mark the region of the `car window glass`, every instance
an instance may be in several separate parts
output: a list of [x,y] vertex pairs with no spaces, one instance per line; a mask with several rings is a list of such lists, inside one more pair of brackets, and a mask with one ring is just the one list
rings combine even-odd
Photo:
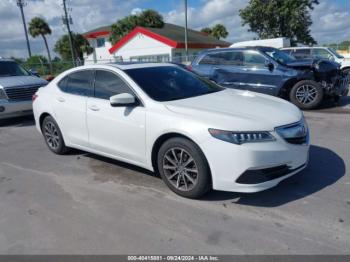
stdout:
[[201,60],[199,64],[216,65],[231,65],[242,66],[243,64],[243,53],[240,51],[229,51],[227,52],[221,52],[208,54]]
[[157,67],[153,67],[130,69],[124,71],[138,84],[138,85],[148,96],[157,101],[168,101],[188,98],[207,94],[220,91],[222,90],[222,88],[211,82],[200,77],[199,76],[177,66],[161,66]]
[[310,49],[296,49],[292,51],[291,55],[292,55],[297,58],[299,59],[304,58],[310,58]]
[[59,81],[57,85],[61,91],[65,91],[66,89],[68,76],[65,77]]
[[253,67],[265,67],[266,58],[262,55],[258,53],[254,52],[246,51],[248,52],[244,52],[244,66]]
[[133,93],[128,86],[120,77],[115,74],[111,72],[101,70],[97,70],[96,72],[95,81],[95,97],[98,98],[105,99],[109,99],[111,96],[123,93],[126,93],[133,94]]
[[313,52],[313,57],[316,58],[328,59],[332,58],[332,56],[327,50],[323,49],[314,49]]
[[64,81],[62,83],[62,88],[63,86],[65,92],[72,94],[84,96],[90,96],[92,93],[92,87],[93,71],[91,70],[84,70],[82,71],[74,72],[68,75]]

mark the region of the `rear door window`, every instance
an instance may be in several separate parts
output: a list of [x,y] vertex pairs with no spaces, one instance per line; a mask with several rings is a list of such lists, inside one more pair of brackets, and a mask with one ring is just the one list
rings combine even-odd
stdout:
[[226,51],[228,52],[223,52],[213,53],[207,54],[199,63],[199,64],[212,65],[231,65],[242,66],[243,64],[244,57],[243,56],[243,52],[241,51]]
[[68,75],[64,78],[58,83],[58,87],[64,92],[76,95],[85,96],[91,96],[93,93],[92,85],[93,75],[93,70],[84,70],[80,71],[74,72]]
[[292,49],[291,56],[292,54],[295,58],[300,59],[310,58],[311,56],[311,50],[309,49],[294,49],[293,51]]

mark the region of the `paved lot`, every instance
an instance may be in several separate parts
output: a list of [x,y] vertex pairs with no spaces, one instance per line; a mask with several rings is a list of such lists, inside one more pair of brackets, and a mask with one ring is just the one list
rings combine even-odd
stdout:
[[213,192],[204,199],[198,201],[181,198],[170,192],[159,178],[144,170],[115,161],[78,151],[65,156],[57,156],[49,152],[42,138],[35,129],[31,117],[0,122],[0,254],[181,254],[185,253],[238,254],[341,254],[350,252],[350,172],[350,99],[342,101],[345,106],[305,113],[312,133],[312,141],[310,165],[307,169],[271,190],[255,194],[245,194]]

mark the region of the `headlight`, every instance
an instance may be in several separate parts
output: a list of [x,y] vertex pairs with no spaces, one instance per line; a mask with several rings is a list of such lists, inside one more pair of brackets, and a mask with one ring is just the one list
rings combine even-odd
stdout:
[[8,99],[4,90],[2,89],[0,89],[0,99]]
[[260,142],[275,141],[275,138],[268,132],[234,132],[221,130],[213,129],[209,129],[209,133],[214,137],[221,140],[232,143],[236,144],[251,143]]
[[303,117],[303,119],[300,122],[293,124],[276,128],[276,132],[283,138],[288,140],[288,139],[304,137],[307,135],[308,131],[308,127],[306,122]]

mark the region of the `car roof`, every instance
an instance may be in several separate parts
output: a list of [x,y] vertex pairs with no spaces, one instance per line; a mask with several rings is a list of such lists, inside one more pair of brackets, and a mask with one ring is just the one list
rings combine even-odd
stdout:
[[14,62],[14,60],[13,59],[1,58],[0,57],[0,62]]
[[178,65],[172,63],[168,63],[142,62],[117,62],[115,63],[106,63],[86,65],[85,65],[73,68],[76,69],[93,69],[100,68],[102,69],[108,67],[114,67],[119,69],[123,71],[125,70],[132,69],[148,68],[155,67],[162,67],[167,66],[178,67]]
[[270,49],[275,49],[277,48],[266,46],[241,46],[243,47],[238,47],[220,48],[208,49],[201,52],[202,54],[214,52],[220,52],[236,50],[253,50]]
[[316,47],[309,47],[306,46],[302,47],[290,47],[282,48],[282,50],[286,50],[299,49],[314,49],[319,48],[326,49],[329,47],[324,47],[320,46]]

